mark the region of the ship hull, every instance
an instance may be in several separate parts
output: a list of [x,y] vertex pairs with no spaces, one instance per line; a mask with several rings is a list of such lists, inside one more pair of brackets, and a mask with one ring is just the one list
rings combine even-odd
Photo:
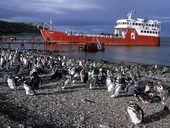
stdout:
[[160,44],[160,37],[148,36],[141,36],[136,33],[138,32],[135,32],[135,39],[131,37],[131,32],[136,30],[128,28],[127,31],[127,32],[124,38],[120,37],[115,37],[117,36],[111,37],[107,36],[103,37],[95,37],[83,35],[67,35],[66,33],[58,31],[49,30],[41,29],[40,31],[43,37],[47,42],[51,42],[59,44],[81,44],[90,43],[98,40],[100,42],[104,43],[106,45],[124,46],[159,46]]

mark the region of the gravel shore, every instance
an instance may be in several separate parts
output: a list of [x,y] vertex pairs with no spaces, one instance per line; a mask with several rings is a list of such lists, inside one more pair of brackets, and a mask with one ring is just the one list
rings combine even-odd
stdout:
[[[99,87],[92,90],[86,87],[86,85],[78,81],[77,81],[75,85],[70,87],[67,89],[62,89],[61,79],[60,81],[54,80],[49,80],[50,75],[39,75],[42,79],[43,83],[41,84],[36,96],[30,96],[26,95],[24,90],[22,86],[18,86],[16,90],[13,90],[8,87],[7,83],[1,82],[0,89],[0,127],[3,128],[68,128],[106,128],[129,128],[133,127],[133,123],[131,121],[127,112],[128,101],[133,100],[140,105],[144,112],[144,123],[140,124],[139,127],[158,128],[169,128],[170,126],[169,119],[170,121],[170,112],[163,111],[163,106],[160,102],[152,103],[144,103],[137,100],[132,96],[122,96],[115,98],[111,98],[106,88],[107,87]],[[155,83],[160,80],[165,85],[168,90],[169,86],[170,76],[169,67],[159,66],[155,70],[154,65],[141,65],[141,74],[144,74],[140,78],[141,84],[147,81],[152,81]],[[134,65],[140,65],[138,64],[120,64],[125,66]],[[167,70],[164,74],[163,70],[166,68]],[[1,72],[1,77],[3,76],[3,72]]]

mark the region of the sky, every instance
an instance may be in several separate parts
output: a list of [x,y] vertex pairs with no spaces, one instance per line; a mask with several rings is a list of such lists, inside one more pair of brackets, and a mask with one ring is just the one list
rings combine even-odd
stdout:
[[42,22],[52,20],[56,27],[56,29],[64,31],[69,30],[84,32],[89,33],[111,33],[114,31],[114,27],[116,20],[127,17],[127,13],[132,10],[137,12],[133,16],[134,19],[140,17],[138,18],[156,19],[161,21],[161,29],[162,27],[161,34],[163,36],[170,36],[170,1],[168,0],[5,0],[1,0],[0,5],[0,20],[7,21],[21,22],[30,23],[36,23],[41,24]]

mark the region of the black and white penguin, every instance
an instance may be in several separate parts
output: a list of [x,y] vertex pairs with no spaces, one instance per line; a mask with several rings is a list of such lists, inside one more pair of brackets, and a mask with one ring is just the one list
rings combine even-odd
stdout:
[[39,77],[37,72],[35,72],[31,75],[30,80],[30,86],[32,86],[35,90],[39,89],[39,86],[42,82],[41,78]]
[[144,93],[149,93],[147,94],[152,93],[156,90],[154,90],[153,82],[150,82],[150,81],[146,83],[145,86]]
[[112,93],[111,97],[115,97],[119,96],[120,93],[122,89],[121,77],[122,79],[121,75],[118,75],[116,79],[115,86],[113,90],[113,95]]
[[26,92],[26,95],[35,95],[36,93],[34,89],[26,82],[28,81],[24,81],[23,86]]
[[128,84],[125,91],[126,93],[126,95],[131,96],[135,94],[135,89],[136,91],[138,87],[138,83],[137,82],[133,82],[132,79]]
[[66,89],[68,87],[72,85],[72,76],[71,75],[67,75],[66,78],[66,79],[64,83],[64,87],[63,85],[62,89]]
[[169,98],[169,94],[168,90],[167,90],[162,86],[161,90],[160,91],[160,95],[162,104],[165,104],[166,100]]
[[112,96],[114,92],[115,84],[115,80],[113,80],[108,76],[106,79],[106,86],[108,91],[111,95]]
[[24,57],[23,57],[23,65],[24,67],[28,67],[28,61],[29,63],[28,58]]
[[85,69],[84,67],[80,72],[80,78],[81,82],[86,83],[88,79],[88,73]]
[[0,80],[4,83],[6,83],[8,78],[8,74],[4,72],[3,75],[2,80]]
[[120,93],[122,88],[122,84],[118,83],[115,83],[115,87],[113,88],[113,92],[111,96],[109,97],[118,97]]
[[62,74],[61,70],[57,69],[52,75],[50,78],[51,80],[56,79],[61,79],[63,75]]
[[15,82],[17,82],[12,76],[8,76],[7,81],[8,86],[12,89],[16,89],[17,85],[17,83]]
[[165,102],[163,108],[164,111],[170,111],[170,97],[168,97],[168,98]]
[[90,70],[88,73],[88,80],[87,84],[89,85],[89,89],[93,89],[95,87],[96,81],[96,75],[94,74],[94,70]]
[[37,72],[39,74],[46,74],[46,71],[43,69],[39,67],[33,67],[31,71],[30,72],[30,76],[35,72]]
[[106,70],[105,73],[103,68],[101,68],[100,67],[99,72],[97,75],[97,83],[100,84],[104,85],[106,82]]
[[162,89],[163,91],[163,86],[161,82],[159,80],[155,86],[154,84],[154,88],[153,88],[155,92],[160,93],[161,93]]
[[141,107],[137,104],[132,101],[130,101],[128,107],[127,106],[127,111],[129,115],[131,120],[134,124],[135,125],[137,125],[143,122],[144,118],[144,113]]

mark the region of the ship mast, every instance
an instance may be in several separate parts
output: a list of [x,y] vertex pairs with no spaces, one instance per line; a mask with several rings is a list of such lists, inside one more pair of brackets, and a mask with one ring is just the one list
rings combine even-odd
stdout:
[[137,13],[135,11],[131,11],[127,14],[128,20],[131,20],[132,18],[132,14]]
[[53,26],[52,19],[51,17],[49,24],[50,30],[53,30]]

